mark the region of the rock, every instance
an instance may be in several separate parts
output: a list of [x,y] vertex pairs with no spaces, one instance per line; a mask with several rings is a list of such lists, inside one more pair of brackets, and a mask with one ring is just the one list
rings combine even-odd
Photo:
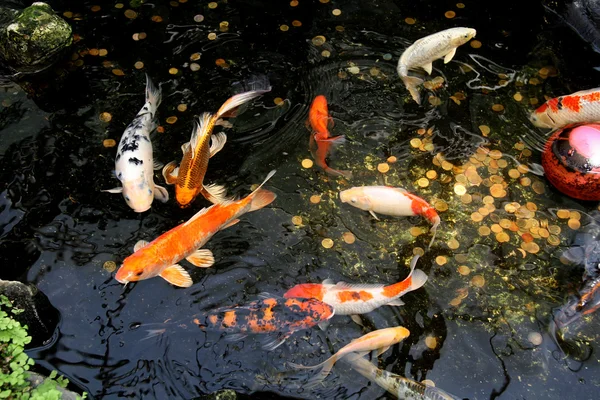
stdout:
[[[81,399],[81,395],[74,392],[68,390],[57,385],[56,388],[61,394],[61,400],[76,400]],[[37,373],[33,372],[28,372],[29,375],[28,380],[34,388],[42,384],[47,377]]]
[[17,314],[12,314],[12,317],[23,325],[27,325],[28,334],[32,337],[32,341],[27,345],[27,349],[41,346],[47,343],[52,338],[57,326],[60,315],[57,309],[52,306],[48,299],[43,293],[33,286],[27,285],[17,281],[10,281],[0,280],[0,295],[5,295],[12,303],[14,308],[25,310]]
[[19,11],[0,5],[0,58],[13,72],[24,73],[31,73],[43,70],[54,64],[64,53],[64,52],[72,43],[72,30],[69,24],[54,12],[48,4],[41,2],[35,2],[31,6]]

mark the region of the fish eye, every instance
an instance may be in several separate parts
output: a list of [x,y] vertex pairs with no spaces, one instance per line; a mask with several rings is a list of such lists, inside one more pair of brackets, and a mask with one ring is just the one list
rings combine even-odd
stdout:
[[125,199],[128,203],[130,200],[129,196],[125,196]]
[[354,197],[350,199],[352,203],[357,203],[357,198]]
[[135,274],[137,277],[138,277],[142,275],[143,273],[143,271],[140,271]]
[[152,194],[152,190],[148,188],[148,194]]

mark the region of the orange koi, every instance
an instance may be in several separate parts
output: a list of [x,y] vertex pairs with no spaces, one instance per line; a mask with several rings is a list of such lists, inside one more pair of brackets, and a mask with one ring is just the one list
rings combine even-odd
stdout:
[[336,362],[345,356],[351,353],[357,353],[363,356],[373,350],[378,350],[377,356],[381,355],[391,347],[409,336],[410,331],[401,326],[377,330],[369,333],[359,338],[352,341],[326,360],[319,364],[314,366],[305,366],[293,363],[288,363],[292,368],[309,369],[321,368],[321,371],[309,380],[303,387],[313,387],[321,382],[330,372]]
[[530,116],[530,120],[533,125],[543,128],[556,129],[564,127],[570,124],[583,123],[600,122],[600,88],[594,88],[573,93],[569,95],[561,96],[548,100],[534,111]]
[[222,120],[227,117],[233,117],[239,106],[271,90],[267,83],[261,83],[261,87],[257,89],[235,95],[228,99],[215,114],[203,113],[193,130],[190,141],[182,146],[183,157],[178,168],[175,160],[164,166],[162,173],[167,184],[175,184],[176,199],[181,208],[189,206],[194,199],[200,194],[214,204],[225,202],[225,187],[218,185],[204,185],[204,178],[207,170],[209,159],[221,150],[225,145],[227,138],[226,134],[222,132],[212,135],[215,126],[220,125],[231,128],[231,123]]
[[115,276],[116,280],[123,284],[159,276],[175,286],[188,287],[193,283],[188,273],[177,263],[184,258],[195,266],[205,268],[212,266],[215,261],[211,251],[200,248],[216,233],[239,222],[239,217],[245,213],[257,210],[266,206],[275,200],[276,194],[260,188],[275,174],[274,169],[268,175],[261,185],[245,198],[235,201],[231,200],[202,209],[186,222],[168,231],[149,243],[145,241],[138,241],[134,248],[134,253],[126,258]]
[[309,148],[317,165],[323,169],[329,174],[335,176],[343,176],[347,178],[351,177],[351,171],[338,170],[330,168],[326,162],[326,158],[329,153],[331,147],[337,144],[343,143],[346,139],[343,135],[331,137],[328,128],[333,127],[333,120],[328,111],[327,101],[324,95],[317,95],[313,101],[309,110],[309,116],[307,124],[312,130],[309,143]]
[[340,192],[340,198],[343,203],[347,203],[360,209],[368,211],[375,219],[379,219],[375,213],[393,216],[412,216],[419,215],[424,217],[433,224],[430,231],[434,233],[428,247],[433,243],[437,229],[440,224],[441,220],[434,207],[419,197],[410,193],[404,189],[386,186],[366,186],[362,187],[355,187]]
[[331,318],[334,314],[334,309],[330,305],[315,299],[287,299],[271,296],[265,293],[260,295],[261,299],[242,306],[226,307],[220,308],[208,313],[193,318],[192,322],[203,330],[215,330],[227,332],[227,341],[234,341],[241,340],[249,334],[273,334],[262,347],[266,350],[273,350],[282,344],[293,333],[300,330],[308,329]]
[[335,284],[330,280],[326,280],[321,284],[299,284],[291,288],[284,294],[284,298],[314,298],[324,302],[334,307],[336,314],[341,315],[354,315],[368,313],[383,305],[398,306],[404,305],[400,297],[423,286],[427,280],[427,275],[421,270],[415,268],[419,256],[415,255],[411,261],[409,276],[402,281],[388,286],[381,284],[351,284],[344,282],[339,282]]

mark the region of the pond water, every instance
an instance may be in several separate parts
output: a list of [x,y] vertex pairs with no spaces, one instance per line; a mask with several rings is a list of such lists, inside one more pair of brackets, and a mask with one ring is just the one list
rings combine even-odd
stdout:
[[[599,397],[598,317],[592,313],[557,332],[551,318],[580,290],[584,267],[562,255],[598,234],[598,204],[565,198],[544,180],[539,155],[547,134],[528,123],[528,112],[551,97],[597,86],[599,58],[590,45],[549,10],[556,6],[535,1],[323,1],[158,1],[145,4],[64,0],[48,2],[70,22],[77,37],[67,61],[56,69],[48,88],[37,88],[33,100],[17,84],[5,83],[0,92],[1,250],[2,278],[33,282],[62,314],[54,341],[29,353],[41,367],[57,370],[93,398],[199,398],[229,388],[241,398],[302,398],[371,399],[392,396],[341,362],[319,388],[301,388],[311,371],[292,371],[285,362],[315,365],[346,344],[372,330],[402,324],[411,335],[379,358],[379,367],[417,381],[427,380],[461,399],[590,399]],[[245,195],[274,168],[278,172],[265,186],[279,197],[268,207],[242,216],[240,223],[215,235],[205,246],[215,254],[216,264],[207,270],[182,263],[194,282],[192,288],[177,288],[158,278],[122,286],[105,267],[110,260],[119,266],[138,240],[152,240],[210,204],[199,197],[190,208],[180,209],[172,198],[166,205],[155,200],[149,212],[134,213],[119,195],[100,192],[118,185],[113,173],[116,148],[103,146],[107,138],[117,140],[142,105],[146,73],[162,87],[163,101],[158,111],[159,130],[153,137],[155,159],[165,163],[181,157],[180,146],[189,139],[195,117],[205,111],[214,112],[247,78],[266,74],[273,90],[250,103],[234,121],[225,148],[210,161],[206,181],[226,185],[229,194]],[[298,332],[274,351],[266,352],[255,335],[232,344],[219,334],[183,328],[197,313],[256,300],[261,291],[280,296],[295,284],[327,280],[391,284],[406,277],[411,257],[422,251],[418,265],[430,278],[423,288],[403,296],[405,307],[384,306],[363,316],[364,328],[344,316],[335,316],[326,330],[315,328]],[[476,40],[460,47],[451,63],[435,62],[430,89],[422,88],[423,105],[413,103],[395,68],[403,49],[420,37],[458,25],[477,29]],[[338,192],[351,187],[379,184],[403,187],[433,204],[443,220],[430,250],[429,223],[420,217],[374,219],[367,213],[339,202]],[[353,171],[351,179],[330,177],[317,167],[303,168],[302,160],[311,159],[305,123],[312,98],[325,94],[335,125],[330,132],[348,138],[329,159],[331,167]],[[165,328],[164,334],[147,338],[147,329]],[[388,161],[389,171],[382,173],[376,168]],[[334,246],[323,247],[323,239],[331,239]],[[165,183],[157,171],[155,182]]]

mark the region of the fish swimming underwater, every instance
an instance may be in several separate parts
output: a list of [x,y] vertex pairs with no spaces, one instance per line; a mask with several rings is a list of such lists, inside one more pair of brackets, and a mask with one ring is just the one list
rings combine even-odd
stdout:
[[400,77],[409,91],[414,101],[420,104],[420,95],[417,87],[423,83],[423,79],[413,76],[408,75],[410,69],[422,68],[430,75],[432,71],[432,62],[438,59],[444,58],[444,64],[450,62],[454,56],[458,47],[466,43],[476,35],[476,30],[471,28],[458,27],[444,30],[419,39],[412,44],[402,53],[397,66],[397,71]]
[[354,187],[340,192],[340,198],[343,203],[347,203],[362,210],[368,211],[374,218],[379,219],[375,213],[392,216],[414,216],[419,215],[424,217],[433,224],[430,230],[433,234],[429,247],[434,241],[437,229],[441,222],[435,208],[419,197],[410,193],[404,189],[386,186],[364,186],[362,187]]
[[352,341],[326,360],[319,364],[314,366],[305,366],[293,363],[288,363],[292,368],[309,369],[321,368],[321,371],[309,380],[303,387],[311,387],[321,382],[330,372],[336,362],[350,353],[357,353],[364,355],[373,350],[378,350],[377,356],[381,355],[391,347],[408,337],[410,333],[408,329],[400,326],[382,329],[374,331]]
[[190,141],[182,146],[183,155],[179,168],[174,160],[163,167],[162,173],[167,184],[175,184],[176,199],[181,207],[187,207],[199,194],[203,195],[206,199],[215,204],[224,202],[225,188],[218,185],[204,185],[204,178],[207,170],[209,159],[221,150],[225,145],[227,138],[226,134],[222,132],[212,135],[215,126],[220,125],[231,128],[230,122],[225,122],[222,118],[233,117],[239,106],[271,90],[271,86],[266,81],[259,83],[256,89],[235,95],[228,99],[219,109],[216,114],[203,113],[193,130]]
[[[191,319],[191,325],[186,318],[185,323],[174,323],[181,327],[196,326],[205,331],[214,331],[227,332],[226,340],[231,341],[241,340],[250,334],[263,334],[268,336],[262,347],[266,350],[273,350],[279,346],[296,331],[307,329],[328,320],[335,314],[332,307],[315,299],[287,299],[263,293],[260,299],[245,305],[222,307],[209,312],[195,315]],[[148,337],[164,333],[166,329],[158,329],[148,330]]]
[[361,354],[350,354],[342,360],[353,367],[352,368],[368,379],[374,382],[391,394],[402,400],[460,400],[461,398],[450,394],[436,387],[424,384],[378,368],[366,359]]
[[547,101],[530,114],[530,122],[537,127],[543,128],[556,129],[564,127],[570,124],[583,123],[600,122],[600,88],[591,89],[580,91],[567,95],[554,98]]
[[344,282],[333,283],[329,280],[325,280],[322,284],[299,284],[291,288],[284,294],[284,298],[314,298],[322,301],[334,307],[336,314],[341,315],[354,315],[368,313],[383,305],[400,306],[404,304],[400,299],[401,296],[424,285],[427,280],[427,275],[422,271],[415,268],[419,256],[415,255],[411,261],[410,267],[411,271],[408,277],[402,281],[388,286],[381,284],[351,284]]
[[245,198],[236,201],[231,200],[221,204],[215,204],[207,208],[202,209],[186,222],[168,231],[149,243],[144,241],[137,242],[134,248],[134,253],[127,257],[117,272],[115,278],[119,283],[125,283],[147,279],[159,276],[175,286],[188,287],[193,283],[188,273],[177,263],[184,258],[195,266],[205,268],[213,265],[214,259],[211,251],[206,249],[200,249],[212,236],[222,229],[235,225],[243,214],[263,208],[275,200],[276,196],[273,192],[260,188],[275,174],[274,169],[267,176],[261,185]]
[[332,146],[343,143],[346,138],[342,135],[331,137],[329,132],[329,128],[333,127],[333,120],[329,114],[326,97],[322,95],[317,95],[313,101],[309,110],[309,116],[307,124],[312,130],[309,143],[309,148],[317,165],[323,169],[327,173],[333,176],[342,176],[348,178],[352,176],[351,171],[339,170],[334,169],[328,166],[326,162],[326,158],[329,153]]
[[154,118],[158,107],[161,101],[161,91],[153,85],[150,77],[146,74],[146,102],[134,119],[126,128],[119,143],[115,163],[115,175],[121,182],[123,186],[102,191],[113,193],[122,193],[127,204],[136,212],[144,212],[150,208],[154,198],[164,202],[168,201],[169,195],[165,188],[154,184],[153,170],[161,167],[153,161],[153,155],[152,144],[149,137],[155,126]]

